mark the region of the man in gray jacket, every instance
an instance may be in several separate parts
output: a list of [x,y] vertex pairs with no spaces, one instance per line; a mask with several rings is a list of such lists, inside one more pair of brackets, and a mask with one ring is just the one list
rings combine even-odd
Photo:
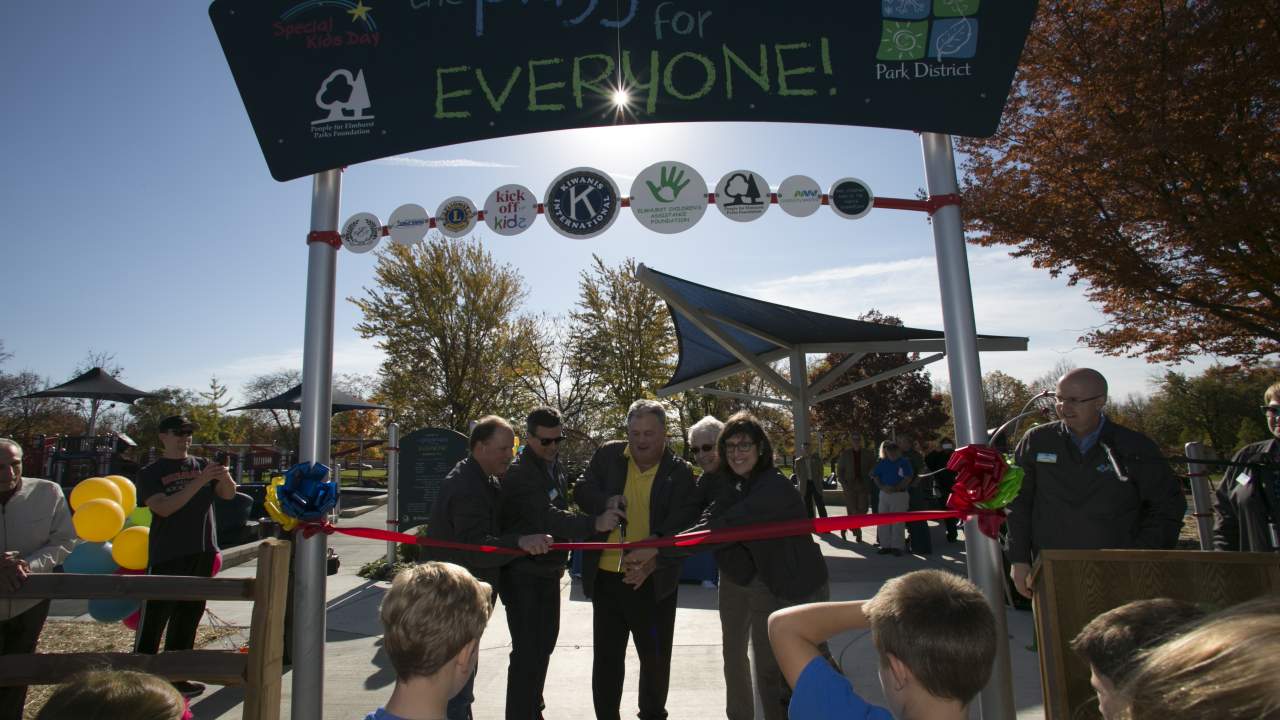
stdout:
[[[22,477],[22,447],[12,439],[0,438],[0,655],[30,653],[34,651],[50,607],[50,600],[12,600],[3,596],[21,586],[30,574],[51,572],[69,553],[75,543],[75,535],[66,501],[59,485],[47,480]],[[0,720],[21,720],[26,693],[26,686],[0,687]]]
[[1031,597],[1029,574],[1034,554],[1047,549],[1172,548],[1176,543],[1187,504],[1181,486],[1154,442],[1142,434],[1116,424],[1102,413],[1107,399],[1107,380],[1095,370],[1083,368],[1067,372],[1057,383],[1056,398],[1060,421],[1041,425],[1028,431],[1015,449],[1015,461],[1025,472],[1022,488],[1010,507],[1008,553],[1014,587],[1024,596]]

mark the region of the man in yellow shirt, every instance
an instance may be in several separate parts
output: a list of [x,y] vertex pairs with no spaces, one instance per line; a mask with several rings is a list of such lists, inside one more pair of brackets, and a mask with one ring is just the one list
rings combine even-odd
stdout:
[[[661,720],[667,717],[666,707],[680,565],[680,559],[649,550],[586,552],[583,559],[583,588],[593,604],[593,656],[592,689],[595,714],[599,720],[619,720],[628,636],[634,643],[640,660],[639,713],[640,720]],[[624,508],[627,522],[610,533],[609,542],[624,542],[674,534],[695,524],[702,506],[690,466],[671,451],[666,444],[666,407],[653,400],[636,400],[628,410],[627,440],[607,443],[596,451],[584,476],[575,487],[575,499],[587,514],[597,515],[612,507]]]

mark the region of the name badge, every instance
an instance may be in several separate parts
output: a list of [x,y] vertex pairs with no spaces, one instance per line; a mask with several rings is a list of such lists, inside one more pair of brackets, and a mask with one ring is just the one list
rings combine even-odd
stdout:
[[1057,457],[1056,453],[1037,453],[1036,458],[1036,462],[1045,463],[1057,463]]
[[1245,470],[1237,475],[1235,479],[1237,483],[1241,485],[1245,485],[1249,483],[1251,479],[1251,476],[1248,470]]
[[553,501],[559,496],[558,490],[555,488],[551,488],[548,493],[549,499]]
[[1096,472],[1103,474],[1114,471],[1112,467],[1109,463],[1100,463],[1096,468]]

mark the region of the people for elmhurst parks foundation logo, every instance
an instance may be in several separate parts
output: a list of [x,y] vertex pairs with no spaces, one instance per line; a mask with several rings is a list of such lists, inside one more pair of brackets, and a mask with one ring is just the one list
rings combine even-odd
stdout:
[[358,69],[354,74],[348,69],[337,69],[330,73],[320,85],[315,97],[316,106],[328,112],[326,116],[311,123],[313,138],[318,139],[370,135],[374,126],[374,116],[369,112],[372,107],[363,71]]

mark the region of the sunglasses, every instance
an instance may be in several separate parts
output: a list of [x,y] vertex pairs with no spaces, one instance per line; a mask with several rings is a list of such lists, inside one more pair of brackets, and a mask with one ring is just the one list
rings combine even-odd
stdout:
[[565,440],[565,436],[564,435],[552,438],[536,438],[539,442],[541,446],[546,447],[554,444],[558,444]]
[[716,446],[713,442],[708,444],[703,444],[699,445],[691,443],[690,448],[693,454],[706,453],[716,449]]

